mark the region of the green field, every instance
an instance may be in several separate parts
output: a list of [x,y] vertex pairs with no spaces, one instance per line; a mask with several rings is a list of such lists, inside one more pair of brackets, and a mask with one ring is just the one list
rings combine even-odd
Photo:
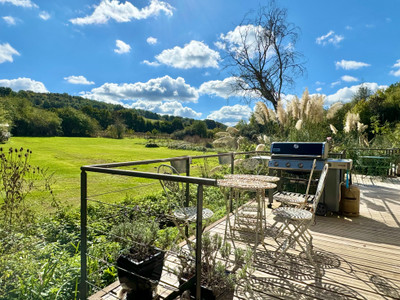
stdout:
[[[199,155],[203,153],[186,150],[172,150],[165,147],[149,148],[145,147],[147,140],[138,138],[126,139],[121,140],[101,138],[78,138],[56,137],[47,138],[13,137],[3,148],[13,147],[33,150],[31,164],[49,168],[49,172],[54,172],[55,183],[52,185],[56,198],[61,204],[78,206],[80,199],[80,166],[116,162],[136,161],[190,155]],[[153,181],[137,178],[125,178],[118,176],[88,173],[88,197],[99,194],[106,193],[99,200],[117,202],[128,196],[153,192],[160,189],[160,185],[157,181]],[[156,172],[157,165],[148,165],[136,168],[141,171],[149,171]],[[46,207],[46,203],[42,203],[38,208]],[[111,195],[111,191],[119,191]],[[33,195],[34,199],[39,196]]]

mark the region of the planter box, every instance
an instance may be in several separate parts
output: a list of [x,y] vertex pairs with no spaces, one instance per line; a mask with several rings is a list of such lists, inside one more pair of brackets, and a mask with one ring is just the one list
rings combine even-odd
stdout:
[[181,159],[183,160],[175,160],[170,162],[172,167],[174,167],[180,174],[182,173],[186,173],[187,169],[186,167],[187,165],[187,160],[185,159]]
[[229,153],[229,155],[218,156],[219,164],[223,165],[227,164],[231,164],[232,162],[232,157]]
[[139,262],[135,261],[128,255],[123,254],[118,257],[117,262],[117,267],[118,277],[121,285],[126,287],[130,290],[127,295],[129,300],[129,294],[140,295],[140,299],[152,299],[152,291],[156,284],[152,283],[150,280],[157,282],[160,280],[162,272],[164,260],[165,252],[159,249],[159,251],[149,258]]

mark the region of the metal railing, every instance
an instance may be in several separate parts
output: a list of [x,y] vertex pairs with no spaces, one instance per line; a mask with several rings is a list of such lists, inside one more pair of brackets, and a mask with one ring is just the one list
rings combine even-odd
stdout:
[[[196,231],[196,255],[195,259],[196,265],[196,299],[200,299],[201,277],[201,240],[202,230],[203,192],[204,186],[217,186],[217,180],[209,178],[191,176],[191,165],[194,160],[206,160],[212,158],[218,158],[220,164],[224,164],[224,158],[228,158],[228,166],[230,163],[230,173],[234,173],[235,163],[235,159],[239,156],[250,156],[254,154],[258,155],[268,153],[265,151],[235,152],[195,156],[186,156],[161,159],[136,161],[115,163],[100,164],[81,167],[81,245],[81,273],[79,291],[80,295],[80,299],[87,299],[89,282],[88,281],[87,265],[88,257],[88,197],[88,173],[95,173],[159,180],[165,180],[186,183],[186,202],[189,202],[189,184],[193,184],[197,185],[197,208]],[[185,175],[173,175],[139,171],[133,170],[127,170],[126,168],[134,166],[163,163],[168,162],[180,169],[180,173],[185,173]]]

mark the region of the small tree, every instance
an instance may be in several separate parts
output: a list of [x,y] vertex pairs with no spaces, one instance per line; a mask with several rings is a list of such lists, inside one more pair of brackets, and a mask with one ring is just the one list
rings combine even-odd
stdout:
[[242,23],[226,35],[222,35],[217,45],[226,51],[226,58],[227,66],[230,70],[234,79],[233,89],[252,97],[261,97],[265,103],[270,102],[276,110],[282,93],[284,89],[292,85],[296,76],[303,74],[304,70],[302,62],[300,62],[301,54],[295,50],[295,46],[298,36],[298,28],[287,21],[287,13],[286,9],[276,7],[275,2],[271,1],[269,7],[261,7],[255,14],[251,14],[242,21]]

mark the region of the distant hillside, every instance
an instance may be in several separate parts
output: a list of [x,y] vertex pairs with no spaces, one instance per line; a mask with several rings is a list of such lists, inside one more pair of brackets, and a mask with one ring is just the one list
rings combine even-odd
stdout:
[[178,139],[188,135],[197,135],[201,137],[212,137],[215,132],[227,127],[223,124],[210,120],[197,120],[175,116],[161,115],[148,111],[137,109],[129,109],[119,105],[110,104],[67,94],[49,93],[37,93],[29,91],[23,91],[15,92],[9,88],[0,87],[0,108],[3,112],[4,118],[11,126],[11,133],[16,136],[96,136],[100,134],[112,137],[121,138],[125,132],[144,132],[171,134]]

